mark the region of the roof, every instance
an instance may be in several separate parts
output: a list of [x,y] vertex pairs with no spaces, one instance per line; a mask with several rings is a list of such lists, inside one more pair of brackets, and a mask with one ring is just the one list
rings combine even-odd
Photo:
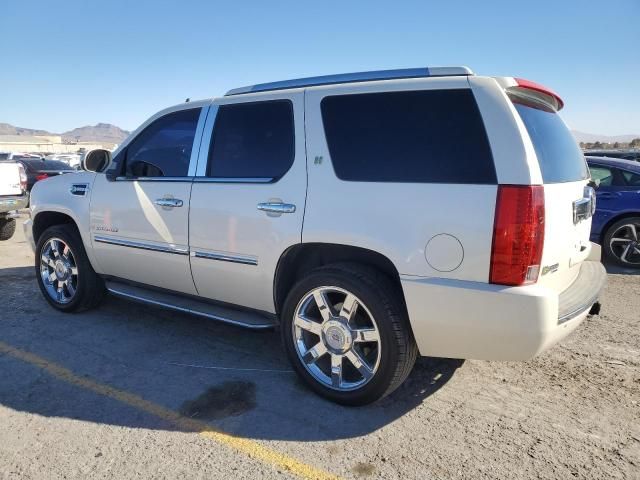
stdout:
[[416,78],[450,76],[467,76],[474,75],[473,71],[468,67],[464,66],[456,66],[452,67],[426,67],[402,69],[347,73],[287,80],[253,85],[233,89],[227,92],[225,96],[285,89],[299,88],[324,85],[382,80]]
[[640,173],[640,162],[631,160],[628,160],[611,157],[607,157],[585,156],[588,162],[592,161],[599,164],[627,170],[632,171],[635,173]]

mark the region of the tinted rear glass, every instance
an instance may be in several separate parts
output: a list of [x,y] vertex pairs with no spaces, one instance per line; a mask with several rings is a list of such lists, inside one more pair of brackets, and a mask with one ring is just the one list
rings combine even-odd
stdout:
[[209,157],[209,165],[208,176],[219,178],[260,178],[276,180],[284,175],[290,168],[294,160],[294,124],[292,103],[287,99],[261,102],[232,104],[220,106],[217,114]]
[[558,114],[545,108],[528,104],[513,97],[514,105],[524,123],[533,143],[539,163],[544,183],[559,183],[583,180],[590,177],[584,156],[573,136]]
[[433,183],[472,184],[496,184],[496,176],[492,157],[483,122],[472,92],[467,89],[395,92],[333,96],[325,97],[321,104],[324,128],[333,165],[338,178],[351,181]]
[[29,169],[34,171],[53,170],[69,170],[72,168],[67,164],[61,161],[49,160],[35,160],[21,160],[27,167]]

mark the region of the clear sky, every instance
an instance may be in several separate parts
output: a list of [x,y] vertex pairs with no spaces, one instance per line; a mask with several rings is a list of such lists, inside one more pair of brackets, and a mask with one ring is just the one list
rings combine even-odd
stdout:
[[564,118],[574,130],[611,135],[640,133],[640,0],[539,0],[531,2],[481,0],[397,1],[251,1],[73,0],[0,0],[0,122],[58,132],[103,121],[131,130],[156,111],[181,101],[222,95],[227,90],[236,86],[290,78],[364,70],[443,65],[469,65],[477,74],[519,76],[551,86],[565,99]]

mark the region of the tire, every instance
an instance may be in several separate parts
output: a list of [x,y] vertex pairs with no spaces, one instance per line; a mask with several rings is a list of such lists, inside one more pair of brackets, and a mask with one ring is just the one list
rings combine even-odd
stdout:
[[[38,284],[43,295],[50,305],[58,310],[65,312],[78,312],[96,307],[102,300],[107,292],[102,278],[96,274],[89,261],[81,238],[75,226],[67,224],[48,227],[37,240],[35,262],[35,268]],[[57,260],[63,263],[62,269],[67,274],[62,277],[57,277]],[[46,267],[43,257],[52,261]],[[56,295],[55,291],[59,291],[62,283],[62,291]],[[67,282],[65,286],[61,279]],[[59,250],[56,256],[55,249]],[[64,248],[65,244],[69,249]]]
[[[607,229],[604,236],[603,246],[605,257],[612,262],[620,266],[628,268],[640,268],[640,216],[624,218],[616,222]],[[629,251],[624,255],[628,245]],[[633,234],[635,228],[635,239]]]
[[9,240],[14,235],[16,228],[16,220],[13,218],[0,218],[0,241]]
[[[352,406],[366,405],[385,397],[401,385],[412,369],[417,356],[417,348],[410,329],[405,306],[398,288],[380,271],[358,264],[335,264],[318,268],[310,272],[292,288],[285,301],[282,312],[281,325],[282,340],[288,357],[297,373],[310,388],[323,397],[340,404]],[[323,316],[317,302],[328,304]],[[294,321],[301,312],[305,320]],[[355,298],[357,305],[355,309],[349,306]]]

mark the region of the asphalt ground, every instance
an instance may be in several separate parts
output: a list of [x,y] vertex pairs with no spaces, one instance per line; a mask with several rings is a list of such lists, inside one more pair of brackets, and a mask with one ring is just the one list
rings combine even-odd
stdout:
[[79,314],[61,314],[49,307],[40,294],[34,277],[33,256],[19,228],[15,237],[0,246],[0,478],[386,478],[502,478],[640,478],[640,274],[612,269],[604,296],[601,316],[591,317],[570,337],[535,359],[520,363],[421,358],[405,385],[379,403],[363,408],[340,407],[315,396],[298,380],[285,359],[277,332],[252,332],[202,319],[109,298],[97,309]]

